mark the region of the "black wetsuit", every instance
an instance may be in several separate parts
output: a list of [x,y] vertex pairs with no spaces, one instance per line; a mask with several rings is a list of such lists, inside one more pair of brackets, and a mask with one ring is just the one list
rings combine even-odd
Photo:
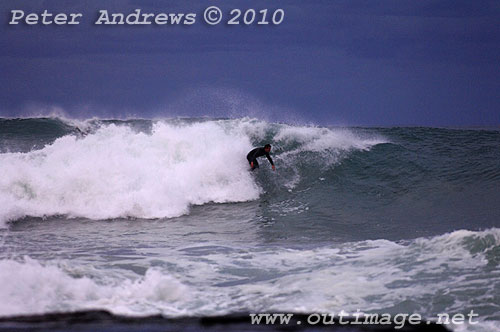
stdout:
[[254,166],[254,169],[259,167],[259,165],[257,161],[257,158],[262,156],[266,156],[270,163],[274,166],[273,160],[272,159],[269,154],[269,153],[266,152],[264,147],[259,147],[250,151],[247,155],[247,159],[249,163],[253,162]]

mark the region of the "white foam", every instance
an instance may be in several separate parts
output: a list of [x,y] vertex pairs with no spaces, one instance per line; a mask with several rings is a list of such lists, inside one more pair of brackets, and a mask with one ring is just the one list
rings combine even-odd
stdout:
[[10,260],[0,260],[0,299],[0,316],[9,316],[25,314],[38,314],[50,312],[64,312],[89,309],[102,309],[109,310],[117,314],[136,315],[149,315],[161,313],[176,315],[184,313],[179,311],[177,301],[189,299],[189,293],[188,288],[173,277],[150,268],[144,276],[133,279],[108,279],[106,284],[106,278],[99,283],[88,276],[72,276],[60,266],[54,265],[43,265],[32,259],[25,257],[22,261]]
[[190,205],[211,202],[236,202],[256,199],[259,194],[259,189],[247,171],[247,161],[243,158],[252,146],[246,136],[227,133],[217,123],[209,122],[183,126],[168,125],[162,122],[155,124],[151,135],[135,132],[128,127],[111,125],[103,127],[92,134],[80,139],[73,136],[62,137],[43,149],[24,154],[16,153],[0,154],[0,165],[5,175],[0,180],[0,199],[3,203],[0,212],[0,221],[11,220],[27,215],[40,216],[59,214],[99,219],[127,216],[146,218],[174,217],[187,213]]
[[[425,319],[431,319],[441,313],[468,312],[471,308],[480,315],[477,319],[483,324],[490,316],[482,310],[491,311],[496,305],[491,295],[495,293],[495,284],[499,282],[498,273],[486,269],[488,252],[500,246],[500,228],[481,232],[459,231],[431,238],[422,238],[404,243],[396,243],[386,240],[366,241],[344,244],[337,247],[323,247],[307,249],[267,248],[238,248],[221,252],[204,251],[202,257],[192,254],[196,248],[185,248],[162,253],[161,259],[165,261],[164,268],[149,269],[141,276],[129,271],[114,268],[100,269],[79,266],[78,270],[70,267],[75,261],[68,262],[68,267],[58,262],[40,263],[32,259],[12,260],[0,260],[0,315],[27,314],[55,311],[69,311],[85,309],[105,309],[117,314],[138,315],[164,314],[168,316],[187,315],[218,315],[233,312],[338,312],[342,310],[353,313],[357,310],[390,313],[419,312]],[[480,245],[481,249],[470,247],[471,243]],[[171,269],[184,273],[172,275]],[[414,303],[409,307],[403,307],[406,302]]]
[[307,127],[284,126],[275,137],[276,141],[288,142],[293,141],[297,142],[301,145],[297,152],[308,151],[319,152],[327,150],[348,151],[348,150],[357,149],[364,150],[369,148],[374,145],[387,142],[388,141],[380,137],[369,137],[365,138],[355,134],[350,130],[343,128],[331,129],[311,126]]

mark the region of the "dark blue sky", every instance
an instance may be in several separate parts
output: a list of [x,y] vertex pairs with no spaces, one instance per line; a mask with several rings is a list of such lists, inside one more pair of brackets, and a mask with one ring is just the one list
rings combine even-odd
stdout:
[[[46,113],[59,108],[72,117],[99,117],[252,116],[275,121],[346,125],[500,126],[500,1],[424,0],[230,1],[26,1],[1,1],[0,62],[0,116],[24,116]],[[190,26],[94,26],[100,9],[129,14],[138,7],[144,12],[161,13],[195,12],[197,22]],[[218,5],[226,16],[231,8],[284,9],[286,17],[280,26],[228,26],[224,24],[209,26],[201,21],[203,10],[210,5]],[[41,13],[45,9],[55,13],[84,13],[77,26],[8,25],[12,9]]]

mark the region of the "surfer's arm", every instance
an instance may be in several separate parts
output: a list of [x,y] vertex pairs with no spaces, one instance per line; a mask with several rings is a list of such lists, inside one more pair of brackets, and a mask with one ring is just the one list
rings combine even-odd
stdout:
[[269,154],[267,153],[266,152],[266,156],[272,166],[272,169],[275,170],[275,166],[273,161]]
[[266,156],[272,166],[274,166],[273,160],[272,159],[268,153],[266,153]]

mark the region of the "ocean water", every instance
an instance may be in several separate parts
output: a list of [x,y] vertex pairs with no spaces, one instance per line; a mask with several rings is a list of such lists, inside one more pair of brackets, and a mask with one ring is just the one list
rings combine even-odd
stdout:
[[[220,315],[242,312],[327,312],[418,313],[431,320],[441,313],[478,313],[477,323],[449,326],[457,331],[500,331],[500,131],[496,129],[386,128],[342,128],[281,124],[252,119],[74,120],[55,118],[0,119],[0,317],[100,309],[119,315],[140,316],[160,314],[167,317]],[[260,169],[250,173],[245,156],[253,147],[271,143],[276,173],[263,158]]]

